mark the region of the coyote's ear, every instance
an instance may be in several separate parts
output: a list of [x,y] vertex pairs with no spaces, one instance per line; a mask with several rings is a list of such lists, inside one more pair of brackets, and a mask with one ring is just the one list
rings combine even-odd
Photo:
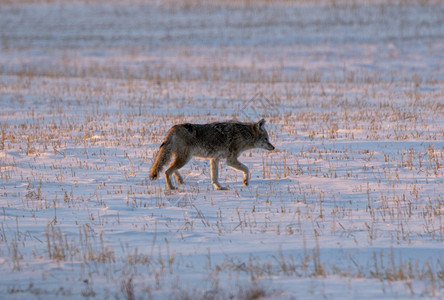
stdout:
[[263,130],[266,122],[265,119],[261,119],[257,124],[258,129]]

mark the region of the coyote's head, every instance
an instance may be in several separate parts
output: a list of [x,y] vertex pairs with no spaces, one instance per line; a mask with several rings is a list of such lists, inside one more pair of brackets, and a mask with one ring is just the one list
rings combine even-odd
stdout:
[[254,143],[255,147],[260,148],[267,150],[274,150],[275,148],[269,141],[268,134],[266,130],[265,129],[265,125],[266,121],[263,119],[258,122],[254,124],[255,141]]

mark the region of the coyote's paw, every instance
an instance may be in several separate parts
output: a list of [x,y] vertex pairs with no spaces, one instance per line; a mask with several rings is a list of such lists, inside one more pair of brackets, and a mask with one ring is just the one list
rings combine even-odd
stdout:
[[174,186],[168,186],[167,189],[169,191],[177,191],[180,189],[178,187]]
[[227,186],[222,186],[219,184],[213,184],[213,186],[214,186],[216,190],[227,190],[230,188]]
[[247,186],[248,186],[249,182],[248,179],[244,179],[243,182],[244,185]]

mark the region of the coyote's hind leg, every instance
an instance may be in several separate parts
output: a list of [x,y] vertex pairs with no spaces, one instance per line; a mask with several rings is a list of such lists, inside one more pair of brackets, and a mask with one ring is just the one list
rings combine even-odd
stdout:
[[[172,183],[170,177],[173,173],[176,177],[177,175],[177,170],[178,170],[184,166],[190,159],[191,158],[188,155],[184,156],[176,156],[175,159],[170,166],[165,172],[165,178],[167,187],[171,190],[175,190],[176,188]],[[181,177],[179,173],[180,179]],[[179,180],[178,181],[180,184]]]
[[174,176],[176,180],[179,184],[183,184],[184,182],[183,178],[179,172],[180,171],[175,171],[174,174]]

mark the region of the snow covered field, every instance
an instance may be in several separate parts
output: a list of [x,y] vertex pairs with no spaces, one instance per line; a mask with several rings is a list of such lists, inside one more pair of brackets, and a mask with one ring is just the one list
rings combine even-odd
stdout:
[[[241,299],[443,299],[444,293],[444,5],[442,1],[291,1],[135,1],[52,1],[18,1],[0,1],[0,291],[2,299]],[[222,164],[220,182],[231,187],[226,191],[215,191],[210,182],[209,161],[194,159],[181,170],[186,182],[177,193],[166,190],[164,180],[149,181],[149,168],[168,128],[180,122],[203,123],[220,120],[256,121],[265,116],[271,141],[278,149],[270,153],[263,150],[246,151],[239,159],[251,169],[251,185],[243,187],[241,173]]]

